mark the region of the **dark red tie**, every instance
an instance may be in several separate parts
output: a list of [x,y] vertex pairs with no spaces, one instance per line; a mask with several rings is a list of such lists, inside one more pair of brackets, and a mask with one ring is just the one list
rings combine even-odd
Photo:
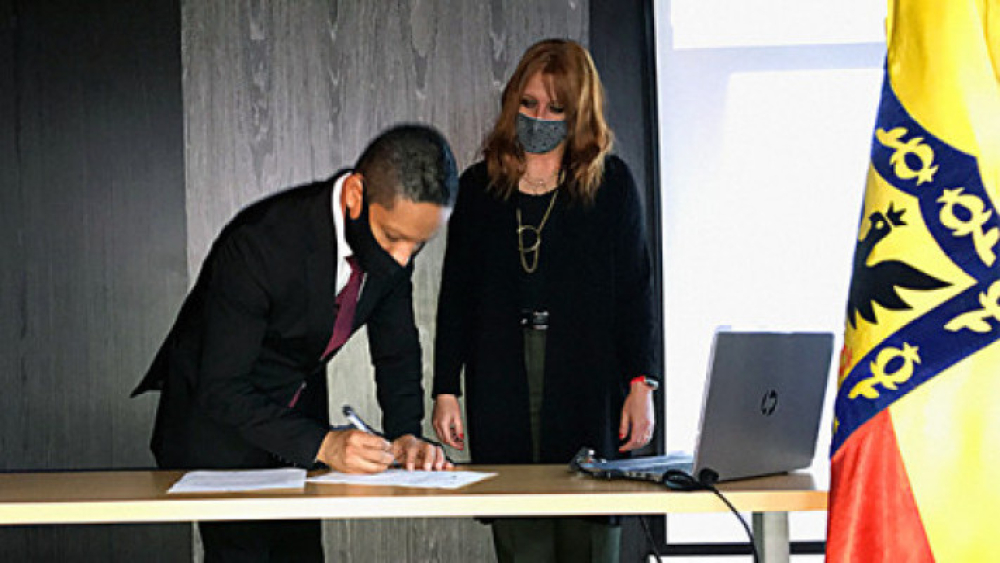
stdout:
[[353,323],[356,306],[363,276],[363,272],[358,265],[355,256],[350,256],[347,260],[351,268],[351,274],[347,283],[335,299],[338,310],[331,338],[322,356],[324,358],[344,344],[350,335]]
[[[347,283],[338,295],[335,302],[338,308],[331,339],[321,357],[322,360],[345,343],[350,335],[364,271],[360,269],[355,258],[351,256],[347,260],[351,268],[351,274]],[[295,407],[302,393],[308,384],[304,381],[293,396],[288,406]]]

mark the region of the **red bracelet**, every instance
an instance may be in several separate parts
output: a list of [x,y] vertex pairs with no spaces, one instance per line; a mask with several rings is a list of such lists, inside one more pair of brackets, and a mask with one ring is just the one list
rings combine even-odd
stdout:
[[657,381],[649,378],[645,376],[635,376],[630,382],[630,386],[638,382],[643,384],[650,388],[654,391],[658,389],[659,385]]

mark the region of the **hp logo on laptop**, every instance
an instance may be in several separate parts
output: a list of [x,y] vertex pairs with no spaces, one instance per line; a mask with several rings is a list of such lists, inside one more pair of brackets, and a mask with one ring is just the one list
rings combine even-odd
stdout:
[[769,416],[774,413],[777,403],[777,394],[775,390],[771,389],[763,395],[760,408],[761,412],[764,416]]

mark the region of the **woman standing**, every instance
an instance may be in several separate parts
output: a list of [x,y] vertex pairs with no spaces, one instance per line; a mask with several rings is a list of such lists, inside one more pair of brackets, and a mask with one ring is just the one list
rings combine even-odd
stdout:
[[[656,388],[653,301],[650,263],[637,188],[625,163],[610,153],[613,138],[603,115],[603,88],[588,52],[574,41],[552,39],[539,42],[526,51],[504,90],[500,114],[484,144],[483,159],[462,174],[458,198],[449,227],[436,330],[433,425],[442,442],[463,450],[464,430],[458,399],[463,366],[471,457],[475,463],[567,463],[584,445],[609,458],[649,443],[654,425],[652,393]],[[499,519],[494,522],[494,541],[500,561],[617,561],[620,528],[604,519],[554,518],[545,519]]]

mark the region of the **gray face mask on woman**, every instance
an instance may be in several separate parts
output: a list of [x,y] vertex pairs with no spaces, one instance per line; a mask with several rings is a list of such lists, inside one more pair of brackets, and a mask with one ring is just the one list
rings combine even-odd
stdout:
[[533,118],[518,112],[516,120],[516,129],[517,139],[527,153],[540,154],[547,153],[553,150],[567,137],[567,125],[565,120],[545,120]]

